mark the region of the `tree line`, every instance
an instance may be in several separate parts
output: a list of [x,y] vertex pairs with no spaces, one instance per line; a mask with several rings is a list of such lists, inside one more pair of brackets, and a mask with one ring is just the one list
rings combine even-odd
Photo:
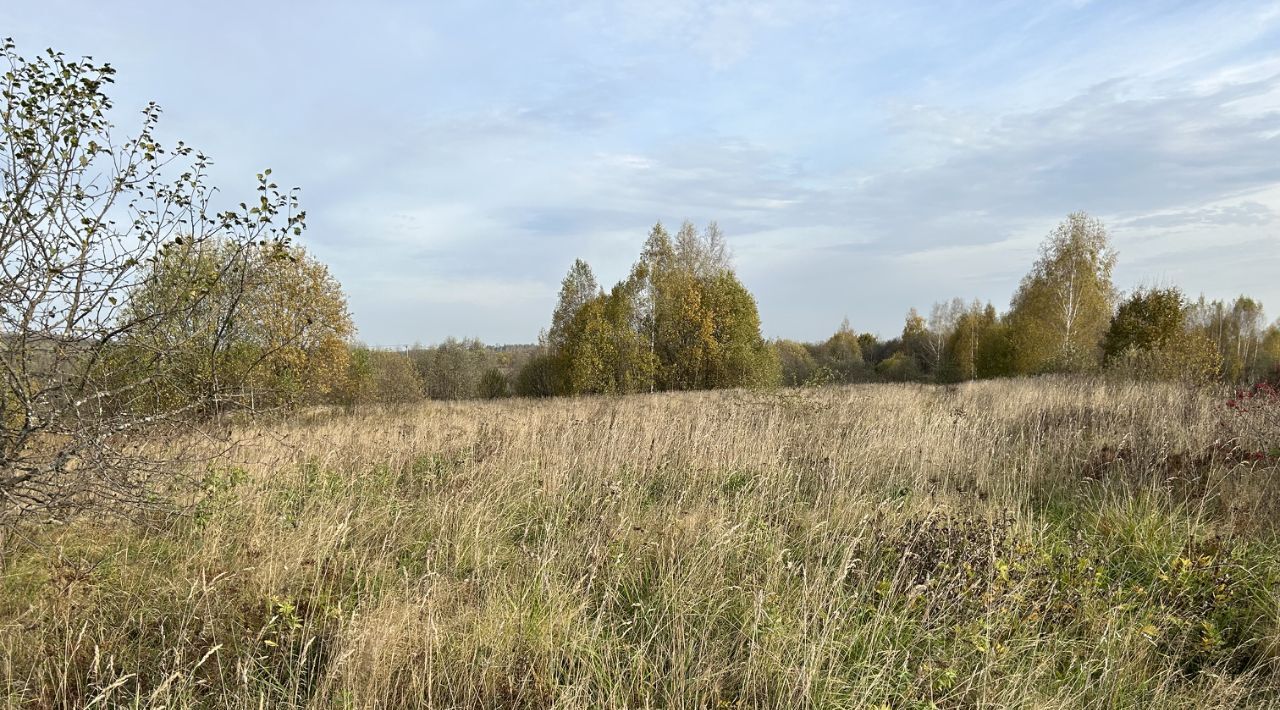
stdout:
[[482,397],[608,394],[773,385],[779,381],[777,351],[762,337],[756,302],[732,270],[725,237],[714,222],[701,231],[685,222],[673,237],[660,222],[652,228],[629,275],[606,292],[587,263],[577,259],[564,279],[550,325],[536,346],[485,347],[477,341],[447,340],[438,346],[397,351],[356,349],[357,371],[353,373],[354,401],[378,401],[377,392],[384,392],[403,402],[408,393],[438,399]]
[[[927,318],[911,308],[900,335],[884,344],[869,336],[858,337],[866,363],[858,378],[952,382],[986,378],[1053,373],[1107,372],[1128,377],[1206,383],[1213,380],[1236,382],[1257,379],[1280,365],[1280,322],[1267,326],[1261,303],[1243,295],[1230,302],[1189,299],[1177,286],[1142,287],[1121,294],[1111,279],[1117,256],[1104,224],[1080,211],[1070,215],[1043,240],[1040,255],[1015,292],[1007,312],[999,313],[992,304],[958,299],[934,304]],[[796,353],[793,380],[813,367],[792,343],[787,348]]]
[[887,340],[853,330],[847,318],[828,339],[817,342],[763,339],[755,300],[735,276],[724,235],[714,222],[700,231],[686,221],[673,238],[660,222],[652,228],[628,277],[605,291],[586,262],[576,259],[565,276],[550,321],[537,346],[516,346],[501,356],[473,341],[447,341],[438,347],[378,355],[403,360],[396,367],[416,377],[392,390],[437,398],[603,394],[758,386],[800,386],[885,381],[952,382],[1027,375],[1100,372],[1122,377],[1199,383],[1252,381],[1280,367],[1280,321],[1267,326],[1261,302],[1243,295],[1230,301],[1190,299],[1176,286],[1141,287],[1122,294],[1112,280],[1117,257],[1109,232],[1100,221],[1081,212],[1071,214],[1045,237],[1038,256],[1002,313],[992,304],[958,298],[932,305],[927,315],[910,308],[900,334]]

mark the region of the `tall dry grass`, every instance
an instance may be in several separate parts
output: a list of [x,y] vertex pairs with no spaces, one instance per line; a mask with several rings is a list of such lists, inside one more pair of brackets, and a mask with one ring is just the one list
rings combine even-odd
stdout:
[[821,389],[448,404],[310,414],[258,432],[206,472],[207,491],[188,517],[123,521],[109,517],[10,533],[0,547],[0,692],[10,707],[850,707],[1231,707],[1277,703],[1277,465],[1233,454],[1238,423],[1214,396],[1169,386],[1062,380],[1021,380],[942,387],[879,385]]

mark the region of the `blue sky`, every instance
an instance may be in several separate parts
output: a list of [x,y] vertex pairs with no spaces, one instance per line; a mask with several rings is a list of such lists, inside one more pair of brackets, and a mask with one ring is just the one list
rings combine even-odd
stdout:
[[587,258],[604,284],[623,277],[652,223],[717,220],[728,235],[740,276],[757,297],[766,335],[812,340],[827,336],[847,314],[856,329],[895,335],[908,308],[960,296],[1006,304],[1044,234],[1070,211],[1084,209],[1108,223],[1120,254],[1119,286],[1174,284],[1212,298],[1250,293],[1280,316],[1280,3],[1083,1],[891,3],[626,0],[591,2],[325,2],[113,3],[47,1],[0,5],[0,27],[27,55],[48,46],[109,61],[119,70],[114,93],[122,128],[148,99],[165,107],[162,136],[184,140],[215,157],[214,180],[234,203],[253,191],[253,173],[270,166],[283,184],[302,186],[310,227],[303,241],[343,282],[363,341],[390,346],[472,335],[488,342],[532,342],[548,321],[560,280],[574,257]]

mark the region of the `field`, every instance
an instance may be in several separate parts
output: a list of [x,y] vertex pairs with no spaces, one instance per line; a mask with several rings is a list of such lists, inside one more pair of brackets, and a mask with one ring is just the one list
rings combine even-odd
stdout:
[[312,413],[244,435],[246,443],[204,472],[207,493],[188,516],[109,517],[24,529],[0,544],[0,695],[10,707],[678,707],[960,708],[965,707],[1240,707],[1280,703],[1279,465],[1235,449],[1234,438],[1259,435],[1257,424],[1225,407],[1221,396],[1174,387],[1085,380],[1028,379],[949,386],[897,385],[420,405]]

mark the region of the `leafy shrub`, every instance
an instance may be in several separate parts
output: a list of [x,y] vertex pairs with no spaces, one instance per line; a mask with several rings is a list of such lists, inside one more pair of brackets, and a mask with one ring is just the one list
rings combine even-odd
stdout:
[[773,343],[781,368],[781,383],[785,386],[800,386],[809,381],[811,375],[818,365],[809,350],[804,344],[789,340],[778,340]]
[[479,393],[481,398],[488,399],[495,399],[507,397],[511,395],[509,384],[507,378],[501,371],[496,368],[489,368],[482,376],[479,383]]
[[406,354],[399,352],[361,348],[352,351],[348,388],[343,397],[347,404],[366,403],[396,403],[416,401],[424,397],[424,385],[413,363]]
[[917,359],[906,353],[900,351],[881,362],[876,367],[876,373],[888,381],[908,381],[918,379],[922,376]]
[[556,358],[548,354],[539,354],[530,358],[520,370],[516,378],[515,389],[517,395],[524,397],[542,397],[553,396],[557,391],[557,379],[559,371],[557,365]]
[[1181,340],[1150,347],[1131,347],[1110,357],[1107,362],[1108,370],[1126,379],[1149,381],[1171,381],[1202,385],[1208,384],[1217,379],[1221,364],[1221,358],[1213,342],[1201,333],[1189,333]]

